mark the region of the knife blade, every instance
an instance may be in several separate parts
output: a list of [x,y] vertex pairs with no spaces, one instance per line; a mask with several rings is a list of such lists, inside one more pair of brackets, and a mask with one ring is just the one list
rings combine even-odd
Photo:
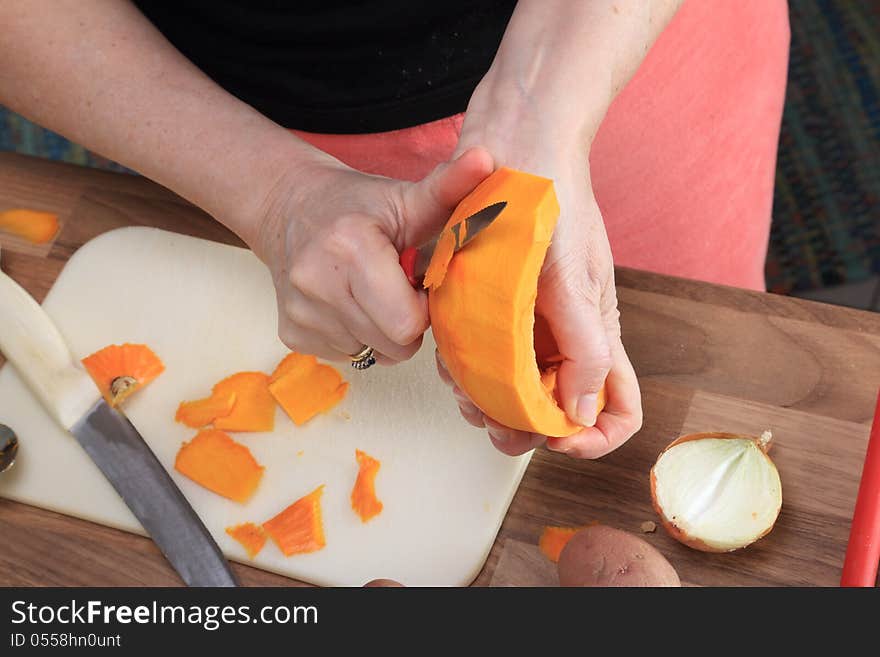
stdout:
[[192,586],[237,586],[238,582],[213,538],[165,469],[129,420],[106,403],[92,380],[71,354],[63,338],[50,318],[29,294],[4,273],[0,271],[0,350],[15,368],[53,419],[78,441],[122,498],[186,584]]
[[507,201],[500,201],[486,207],[467,217],[457,224],[445,229],[432,240],[418,248],[411,247],[403,251],[400,256],[400,263],[410,282],[415,288],[421,288],[424,277],[437,244],[446,232],[450,232],[453,237],[455,246],[453,252],[457,252],[472,240],[498,217],[507,205]]

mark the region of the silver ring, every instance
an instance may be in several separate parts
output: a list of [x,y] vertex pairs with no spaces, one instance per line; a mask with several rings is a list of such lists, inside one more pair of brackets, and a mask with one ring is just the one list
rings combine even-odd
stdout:
[[351,360],[351,366],[358,370],[363,370],[367,369],[376,363],[376,359],[374,355],[374,348],[365,345],[361,351],[356,354],[348,356]]

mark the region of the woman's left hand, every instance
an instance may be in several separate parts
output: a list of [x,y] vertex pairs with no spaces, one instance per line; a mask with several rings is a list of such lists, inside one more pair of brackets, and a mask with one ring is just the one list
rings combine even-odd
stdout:
[[[621,340],[612,258],[603,219],[591,187],[589,160],[590,146],[610,104],[636,70],[652,44],[683,0],[600,0],[578,3],[567,0],[518,0],[495,59],[471,98],[458,146],[458,154],[472,146],[482,146],[491,153],[497,166],[506,166],[553,179],[561,211],[538,284],[536,311],[546,319],[564,358],[557,376],[562,407],[571,420],[586,427],[570,437],[551,438],[505,427],[482,413],[453,382],[438,357],[439,374],[452,386],[462,414],[473,425],[486,427],[494,445],[503,452],[515,456],[547,442],[548,448],[579,458],[596,458],[616,449],[640,429],[642,420],[641,398],[637,379]],[[606,388],[606,407],[596,416],[596,395],[604,384]]]
[[[535,159],[536,151],[531,149],[515,156],[513,148],[499,159],[506,165],[553,178],[561,212],[539,281],[536,311],[547,320],[564,360],[560,367],[558,377],[563,408],[573,421],[588,426],[570,437],[553,438],[509,428],[484,415],[451,379],[438,354],[438,368],[443,379],[451,385],[462,415],[473,425],[486,428],[495,447],[509,455],[521,454],[546,442],[548,448],[579,458],[597,458],[619,447],[641,427],[642,415],[640,392],[634,370],[622,345],[612,258],[601,214],[591,189],[586,153],[561,155],[541,161]],[[608,401],[603,411],[596,416],[597,394],[604,382]]]

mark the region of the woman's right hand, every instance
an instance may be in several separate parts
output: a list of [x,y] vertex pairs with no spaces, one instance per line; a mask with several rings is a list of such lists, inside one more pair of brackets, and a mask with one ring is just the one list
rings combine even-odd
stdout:
[[391,363],[405,360],[414,355],[429,324],[426,294],[412,288],[399,264],[399,253],[406,247],[422,245],[442,228],[459,201],[493,171],[493,160],[486,150],[474,147],[452,162],[441,164],[423,180],[413,183],[364,174],[328,157],[320,157],[307,166],[284,173],[266,201],[257,232],[249,245],[272,272],[277,297],[279,338],[291,349],[330,360],[344,360],[367,345],[373,347],[380,362]]

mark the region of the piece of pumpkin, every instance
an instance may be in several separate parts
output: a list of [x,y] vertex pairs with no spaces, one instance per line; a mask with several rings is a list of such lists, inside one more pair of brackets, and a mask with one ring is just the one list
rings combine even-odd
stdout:
[[314,356],[306,356],[295,352],[286,357],[276,369],[268,386],[270,393],[295,424],[302,425],[318,414],[329,410],[345,397],[349,384],[343,380],[339,372],[331,366],[317,362]]
[[423,287],[427,289],[436,289],[442,283],[450,261],[454,253],[456,241],[454,234],[449,230],[444,230],[441,235],[436,245],[424,277],[423,283]]
[[267,540],[267,536],[261,527],[251,522],[241,524],[231,527],[225,529],[226,533],[242,545],[246,551],[250,559],[253,559],[263,548]]
[[126,343],[121,345],[110,345],[88,356],[81,361],[107,402],[113,407],[117,406],[134,393],[150,383],[164,371],[164,364],[147,345]]
[[355,453],[357,462],[359,466],[359,471],[351,495],[351,502],[352,508],[365,523],[383,511],[383,504],[377,497],[375,491],[375,478],[381,466],[380,461],[360,450],[356,450]]
[[599,522],[593,522],[586,525],[575,527],[546,526],[543,530],[539,542],[539,548],[552,562],[558,562],[561,553],[568,542],[575,534],[585,528],[597,525]]
[[270,377],[269,382],[273,383],[288,373],[298,370],[310,370],[313,366],[318,364],[317,358],[313,355],[304,354],[296,352],[291,352],[281,361],[275,369]]
[[57,233],[59,228],[58,215],[53,213],[21,208],[16,208],[0,212],[0,228],[35,244],[43,244],[52,240]]
[[313,552],[324,548],[326,544],[323,528],[321,508],[321,497],[325,486],[321,485],[312,492],[296,501],[280,513],[261,526],[286,557],[295,554]]
[[214,386],[212,396],[224,397],[234,393],[236,397],[232,411],[226,416],[217,417],[214,421],[215,428],[228,431],[249,432],[265,432],[274,430],[275,402],[268,388],[269,377],[261,372],[240,372],[224,379]]
[[262,477],[264,468],[257,462],[247,447],[235,441],[225,432],[215,429],[208,429],[199,432],[191,441],[183,444],[177,455],[175,462],[175,469],[202,486],[220,495],[238,502],[245,502],[252,496]]
[[536,326],[535,307],[538,280],[559,212],[552,180],[502,167],[486,179],[460,203],[447,224],[447,228],[485,207],[500,201],[507,201],[507,207],[477,238],[453,255],[438,248],[429,268],[434,270],[430,279],[429,306],[433,334],[440,353],[452,378],[484,413],[498,422],[512,428],[554,437],[568,436],[583,428],[569,419],[558,403],[554,375],[543,382],[536,352],[536,342],[543,348],[542,366],[558,360],[559,351],[545,321]]
[[179,406],[174,419],[192,428],[199,429],[212,424],[219,418],[225,418],[231,414],[236,402],[237,396],[235,392],[230,392],[225,394],[213,394],[207,398],[186,402],[182,402]]

